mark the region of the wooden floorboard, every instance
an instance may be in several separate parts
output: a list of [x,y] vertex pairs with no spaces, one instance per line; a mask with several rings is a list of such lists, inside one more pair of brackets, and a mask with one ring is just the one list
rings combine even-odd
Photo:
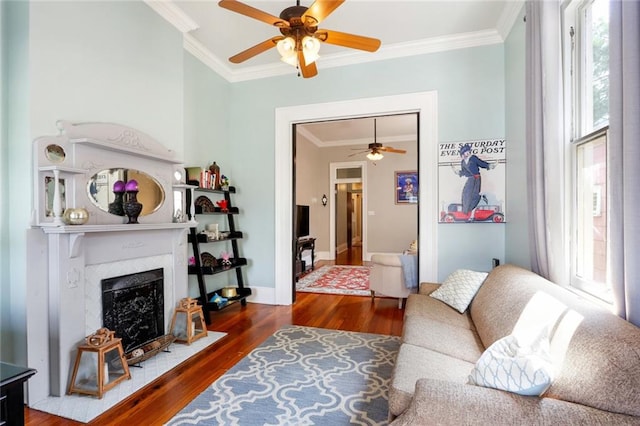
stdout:
[[[245,307],[238,304],[222,311],[212,313],[212,323],[207,329],[228,333],[228,335],[205,350],[164,375],[94,420],[89,424],[96,425],[130,424],[160,425],[166,422],[247,354],[284,325],[295,325],[400,336],[404,310],[398,309],[397,299],[377,298],[373,301],[369,297],[357,296],[346,296],[306,293],[297,293],[296,302],[290,306],[275,306],[249,303]],[[56,425],[80,425],[80,423],[25,407],[25,424],[29,426]]]

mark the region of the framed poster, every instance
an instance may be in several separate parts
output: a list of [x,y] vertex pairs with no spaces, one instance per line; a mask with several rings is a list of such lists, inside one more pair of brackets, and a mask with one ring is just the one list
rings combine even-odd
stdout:
[[395,171],[395,185],[396,191],[395,204],[403,204],[418,203],[418,175],[417,171]]
[[439,148],[438,174],[439,180],[439,202],[440,206],[439,223],[504,223],[506,219],[506,213],[504,209],[506,192],[505,182],[506,158],[506,139],[492,139],[490,140],[476,140],[457,142],[440,143]]

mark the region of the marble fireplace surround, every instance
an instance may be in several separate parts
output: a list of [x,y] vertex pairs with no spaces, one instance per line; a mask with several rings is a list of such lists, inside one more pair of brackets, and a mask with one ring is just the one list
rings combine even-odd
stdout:
[[[188,295],[187,260],[187,231],[194,223],[173,222],[173,191],[184,191],[186,186],[174,177],[174,172],[182,168],[181,162],[175,159],[173,153],[146,135],[134,129],[114,124],[60,122],[60,135],[40,138],[34,140],[34,223],[28,239],[29,253],[34,255],[28,266],[40,272],[33,273],[39,280],[29,280],[27,287],[29,302],[27,309],[27,363],[38,372],[28,384],[28,403],[32,405],[50,396],[63,396],[66,392],[77,345],[84,343],[84,338],[102,326],[101,279],[161,268],[164,275],[164,317],[166,333],[177,301]],[[112,167],[129,167],[144,171],[161,183],[165,194],[164,205],[155,212],[139,219],[140,224],[125,224],[123,219],[91,207],[87,194],[87,181],[96,171]],[[85,206],[89,209],[90,219],[86,225],[63,225],[59,220],[42,215],[44,176],[65,178],[66,207]],[[44,148],[54,142],[67,152],[63,164],[48,164]]]

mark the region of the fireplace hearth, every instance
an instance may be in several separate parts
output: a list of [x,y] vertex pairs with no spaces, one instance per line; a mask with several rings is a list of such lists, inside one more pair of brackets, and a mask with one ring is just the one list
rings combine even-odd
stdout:
[[124,352],[128,353],[140,347],[161,337],[165,334],[164,325],[164,298],[163,291],[164,277],[162,268],[105,279],[101,280],[102,288],[103,325],[110,330],[114,331],[116,336],[122,338]]

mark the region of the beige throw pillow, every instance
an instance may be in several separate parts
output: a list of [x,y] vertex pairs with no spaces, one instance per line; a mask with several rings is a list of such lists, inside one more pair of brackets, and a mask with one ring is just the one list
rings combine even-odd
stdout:
[[488,274],[485,272],[481,272],[462,269],[455,271],[447,277],[440,287],[430,294],[430,296],[447,304],[462,313],[466,310],[469,305]]

